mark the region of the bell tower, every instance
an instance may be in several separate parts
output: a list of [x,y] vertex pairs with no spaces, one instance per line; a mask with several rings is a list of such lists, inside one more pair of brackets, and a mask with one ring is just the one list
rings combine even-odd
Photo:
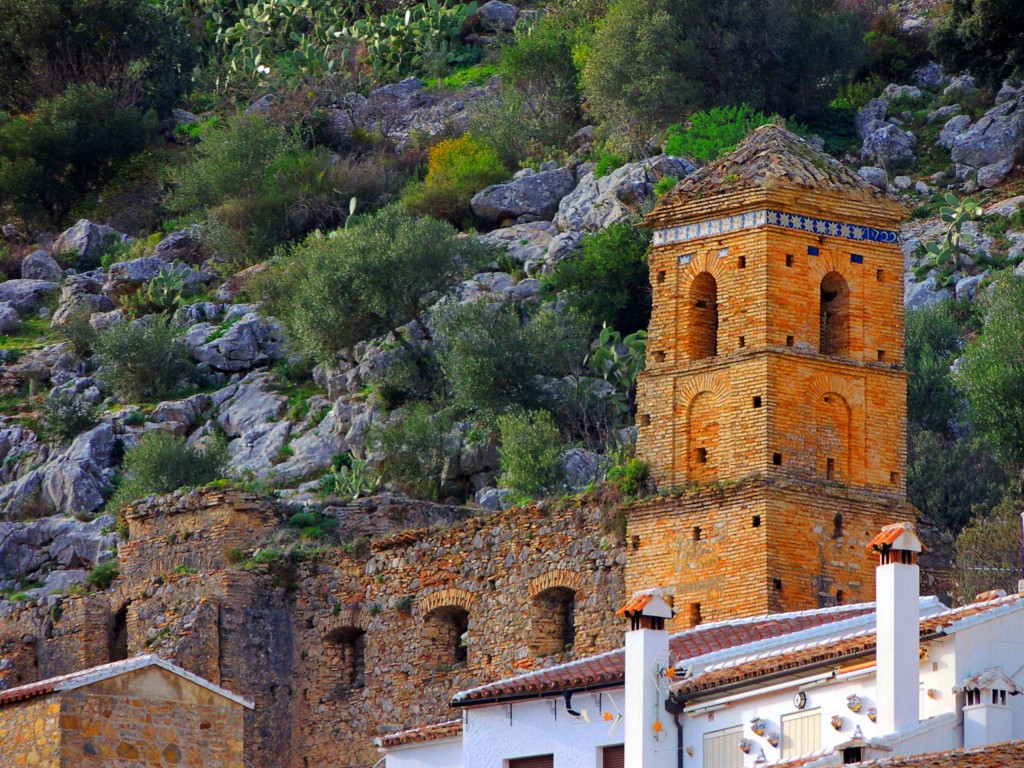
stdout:
[[[896,241],[905,209],[778,124],[760,127],[732,153],[680,182],[645,220],[655,232],[649,261],[653,294],[647,365],[638,382],[638,453],[649,462],[660,491],[678,494],[670,509],[652,510],[658,504],[639,505],[631,512],[631,539],[640,551],[651,535],[672,537],[680,553],[692,548],[694,559],[680,554],[671,570],[638,553],[628,567],[640,583],[674,584],[675,599],[693,599],[705,620],[768,610],[789,610],[873,596],[873,563],[863,555],[864,544],[882,524],[906,517],[906,408],[903,325],[903,258]],[[725,594],[732,567],[754,582],[732,597]]]

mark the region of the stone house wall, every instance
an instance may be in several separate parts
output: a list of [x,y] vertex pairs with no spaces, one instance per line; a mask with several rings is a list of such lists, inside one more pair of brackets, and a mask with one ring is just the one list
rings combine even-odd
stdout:
[[30,766],[41,768],[60,768],[61,740],[60,736],[61,706],[56,696],[48,696],[9,704],[0,708],[0,764],[6,768],[24,768]]

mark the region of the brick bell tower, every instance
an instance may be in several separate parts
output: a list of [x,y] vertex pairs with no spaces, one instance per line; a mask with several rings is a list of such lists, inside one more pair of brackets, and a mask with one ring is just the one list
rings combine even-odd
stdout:
[[705,620],[874,599],[874,565],[864,547],[881,525],[915,516],[905,499],[906,403],[904,356],[903,264],[896,234],[905,209],[778,124],[760,127],[732,153],[679,183],[645,220],[654,233],[649,261],[653,299],[647,366],[638,383],[638,453],[649,461],[662,498],[634,506],[630,513],[631,556],[627,568],[627,592],[652,583],[673,585],[677,628]]

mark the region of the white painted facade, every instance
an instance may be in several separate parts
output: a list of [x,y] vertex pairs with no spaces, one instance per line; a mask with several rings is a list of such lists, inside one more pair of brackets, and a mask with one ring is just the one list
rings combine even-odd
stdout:
[[392,747],[387,750],[386,768],[463,768],[463,749],[462,738],[454,737]]

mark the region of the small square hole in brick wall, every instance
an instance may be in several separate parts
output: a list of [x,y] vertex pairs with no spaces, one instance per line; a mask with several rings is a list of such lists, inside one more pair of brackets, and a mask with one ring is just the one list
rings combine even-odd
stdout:
[[789,347],[793,347],[795,342],[794,336],[787,336],[786,339],[786,346]]
[[694,526],[692,529],[692,541],[701,541],[701,528],[698,526]]
[[689,606],[689,617],[691,626],[699,625],[702,621],[701,603],[691,603]]
[[744,336],[740,336],[738,340],[738,344],[739,348],[744,348],[745,346],[745,338]]
[[654,351],[653,355],[655,362],[665,362],[666,358],[666,351]]
[[695,453],[695,459],[697,463],[702,464],[706,464],[708,460],[707,448],[696,448]]
[[876,281],[882,283],[885,279],[885,271],[882,269],[878,269],[876,272]]
[[706,301],[704,300],[697,300],[696,303],[696,308],[701,309],[706,309],[708,305]]
[[831,403],[833,398],[829,395],[824,395],[823,399],[825,403]]
[[899,482],[899,472],[890,472],[890,485],[897,485]]
[[826,473],[827,479],[832,480],[835,476],[835,458],[828,458],[826,465]]
[[747,264],[746,257],[742,255],[738,257],[737,263],[737,267],[741,269],[746,268]]
[[886,350],[877,350],[877,360],[880,362],[884,362],[886,359]]
[[786,254],[785,259],[785,267],[792,267],[794,263],[794,256],[791,254]]
[[641,414],[639,417],[639,422],[640,426],[650,426],[651,422],[651,417],[647,414]]
[[775,591],[782,591],[782,580],[778,578],[772,578],[772,586]]
[[761,515],[753,515],[751,522],[752,527],[757,528],[761,526]]
[[492,655],[490,654],[484,654],[484,663],[488,665],[492,663]]
[[772,460],[773,465],[778,466],[782,465],[782,453],[773,453]]
[[640,545],[640,535],[633,535],[631,539],[631,543],[632,549],[637,550]]
[[665,270],[660,270],[657,274],[657,283],[664,283],[666,279],[667,275]]
[[841,606],[844,602],[845,595],[843,589],[838,589],[836,593],[836,603]]
[[753,396],[752,400],[752,404],[753,408],[762,408],[762,396]]

